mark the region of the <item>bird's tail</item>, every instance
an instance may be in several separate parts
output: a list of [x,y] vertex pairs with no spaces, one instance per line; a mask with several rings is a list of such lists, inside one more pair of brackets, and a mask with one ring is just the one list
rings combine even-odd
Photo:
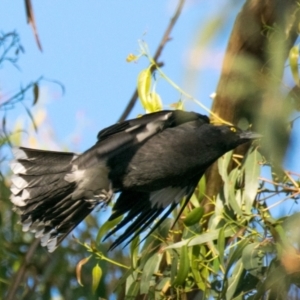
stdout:
[[41,239],[42,246],[47,246],[49,252],[54,251],[59,244],[71,230],[75,227],[96,207],[87,201],[72,198],[72,194],[76,189],[77,181],[66,180],[67,175],[72,173],[72,162],[78,155],[71,153],[37,150],[22,147],[13,149],[15,159],[11,164],[11,168],[14,174],[12,177],[11,200],[15,206],[15,210],[21,215],[21,222],[23,226],[23,231],[29,231],[34,232],[36,237]]

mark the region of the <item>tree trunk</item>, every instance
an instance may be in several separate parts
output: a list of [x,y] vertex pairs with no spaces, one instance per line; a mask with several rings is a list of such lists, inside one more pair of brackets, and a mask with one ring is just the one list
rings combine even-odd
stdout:
[[[290,106],[285,101],[280,90],[284,67],[288,54],[298,35],[298,25],[300,18],[299,7],[296,0],[247,0],[237,18],[233,28],[226,52],[221,74],[212,108],[212,111],[223,119],[237,125],[242,120],[252,124],[253,129],[264,135],[265,144],[263,151],[268,154],[272,148],[272,159],[279,165],[283,157],[289,138],[287,128],[287,117],[290,112]],[[210,199],[218,194],[222,185],[222,181],[218,173],[216,162],[206,173],[207,183],[205,205],[206,212],[213,210]],[[237,148],[237,153],[244,154],[249,146]]]

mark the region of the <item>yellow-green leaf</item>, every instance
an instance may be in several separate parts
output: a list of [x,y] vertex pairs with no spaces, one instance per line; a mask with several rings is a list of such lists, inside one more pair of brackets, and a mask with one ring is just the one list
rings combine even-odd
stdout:
[[151,109],[151,107],[149,107],[149,98],[151,83],[151,74],[150,67],[149,67],[146,69],[142,70],[138,76],[138,80],[137,87],[139,98],[142,104],[142,105],[146,111],[150,111]]
[[81,260],[80,260],[76,266],[76,277],[79,284],[79,285],[83,286],[81,279],[81,272],[82,266],[88,262],[91,257],[92,256],[90,256],[85,258]]
[[225,236],[224,231],[225,233],[225,227],[222,227],[220,230],[217,243],[218,247],[217,247],[219,251],[219,259],[222,266],[224,263],[224,257],[225,241]]
[[96,239],[96,243],[99,244],[104,236],[107,232],[118,224],[121,220],[123,216],[121,216],[117,218],[110,221],[106,221],[101,227],[98,232]]
[[131,264],[134,269],[137,267],[139,250],[140,239],[139,236],[138,236],[134,238],[130,245],[130,250]]
[[162,110],[163,106],[162,107],[162,102],[160,97],[157,93],[153,92],[152,92],[149,94],[148,101],[149,112],[156,112]]
[[97,289],[101,279],[102,275],[102,270],[98,264],[96,264],[93,269],[92,272],[92,291],[94,294]]
[[292,74],[295,82],[298,87],[299,85],[299,71],[298,67],[299,53],[299,45],[295,45],[297,46],[292,47],[289,53],[289,61]]
[[184,106],[182,101],[181,100],[177,101],[179,102],[173,103],[169,106],[171,107],[178,110],[184,110]]
[[205,290],[205,283],[204,283],[200,273],[201,268],[199,266],[200,247],[199,245],[198,245],[194,245],[196,246],[190,247],[191,255],[191,270],[195,281],[199,289],[204,290]]
[[129,56],[126,57],[126,61],[129,63],[135,61],[137,61],[140,57],[140,55],[138,56],[131,53],[127,55]]

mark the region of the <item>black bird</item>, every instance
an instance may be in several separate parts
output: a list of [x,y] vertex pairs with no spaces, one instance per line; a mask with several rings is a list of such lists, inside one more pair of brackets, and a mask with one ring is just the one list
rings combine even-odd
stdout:
[[260,137],[258,134],[227,125],[217,126],[210,124],[208,116],[176,110],[174,111],[164,111],[148,114],[140,118],[130,120],[113,125],[99,132],[97,143],[81,155],[70,153],[38,150],[21,147],[13,149],[15,160],[10,164],[14,174],[12,178],[11,198],[16,210],[21,216],[23,231],[35,232],[35,236],[41,239],[42,246],[47,246],[49,252],[54,251],[64,238],[98,205],[105,206],[111,200],[114,193],[120,192],[110,219],[125,215],[122,221],[108,233],[107,238],[125,225],[130,224],[123,234],[111,245],[111,249],[128,239],[132,239],[146,229],[150,228],[154,220],[160,216],[159,220],[152,227],[148,235],[162,222],[181,200],[185,199],[184,206],[188,202],[198,182],[208,167],[221,156],[241,144]]

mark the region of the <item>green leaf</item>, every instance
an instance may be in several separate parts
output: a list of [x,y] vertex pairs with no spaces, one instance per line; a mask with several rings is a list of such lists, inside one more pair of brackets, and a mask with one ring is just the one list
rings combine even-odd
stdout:
[[128,289],[128,284],[129,284],[128,282],[130,281],[130,284],[134,281],[127,278],[130,278],[128,277],[132,278],[133,276],[132,274],[136,271],[134,270],[130,268],[131,269],[124,270],[123,276],[118,280],[116,286],[116,290],[117,288],[121,288],[123,289],[125,284],[126,288],[126,292]]
[[131,265],[133,269],[136,269],[137,265],[138,258],[139,246],[140,240],[139,236],[136,236],[130,244],[130,249]]
[[296,85],[299,86],[299,71],[298,67],[299,53],[299,45],[295,45],[297,46],[292,47],[289,53],[289,61],[292,74],[294,80]]
[[251,243],[253,244],[248,244],[243,250],[242,255],[242,259],[244,267],[249,273],[256,277],[261,278],[262,269],[263,263],[262,261],[264,257],[264,252],[260,247],[260,243]]
[[97,289],[101,280],[102,274],[102,270],[98,264],[96,264],[93,269],[92,272],[92,291],[94,294]]
[[184,220],[184,224],[187,226],[191,226],[197,223],[199,223],[204,213],[204,208],[202,207],[196,207],[188,214]]
[[194,281],[195,281],[199,289],[203,290],[204,292],[205,288],[205,283],[204,283],[200,273],[201,269],[200,270],[199,265],[200,247],[202,246],[197,245],[190,248],[191,254],[191,270],[194,277]]
[[276,245],[277,252],[279,256],[281,256],[284,249],[290,247],[292,244],[290,240],[289,241],[289,237],[287,234],[286,228],[283,227],[282,224],[279,223],[274,225],[272,234],[277,242],[275,245]]
[[138,284],[137,287],[138,288],[137,293],[139,290],[139,283],[138,279],[139,275],[139,270],[134,270],[133,272],[131,268],[126,274],[127,278],[126,279],[126,295],[130,295],[130,293],[135,293],[136,289],[135,291],[136,285],[134,284]]
[[199,287],[201,290],[205,291],[208,285],[210,275],[211,275],[207,267],[203,267],[201,271],[201,277],[203,281],[203,282]]
[[237,214],[240,216],[243,216],[244,214],[242,210],[242,206],[241,195],[240,190],[236,191],[236,188],[235,188],[238,177],[239,178],[241,171],[237,168],[236,168],[232,170],[229,175],[228,185],[227,190],[228,188],[228,193],[229,197],[228,198],[228,202],[231,207],[235,212]]
[[190,204],[191,202],[194,207],[199,207],[201,202],[203,199],[205,195],[206,183],[206,181],[205,176],[202,176],[196,187],[196,188],[190,200]]
[[262,159],[261,156],[257,150],[256,149],[249,154],[248,155],[245,164],[245,179],[244,196],[245,210],[246,214],[251,214],[251,212],[252,206],[256,196],[258,187],[259,187],[259,183],[258,178],[260,174],[260,167],[259,163]]
[[161,254],[163,253],[155,253],[152,257],[148,259],[148,260],[145,264],[142,275],[141,279],[140,288],[141,294],[147,293],[150,287],[152,276],[153,278],[153,274],[157,272],[163,255]]
[[178,256],[177,251],[173,251],[173,256],[171,262],[171,282],[174,282],[175,279],[177,274],[177,270],[179,257]]
[[127,293],[126,294],[125,300],[126,299],[135,299],[138,294],[140,286],[140,283],[137,281],[133,281],[130,286]]
[[236,263],[241,257],[243,250],[248,244],[249,243],[247,239],[243,239],[245,240],[240,241],[234,249],[233,248],[229,255],[226,269],[224,277],[228,277],[227,276],[230,270],[234,263]]
[[243,264],[241,259],[239,259],[234,266],[234,268],[232,274],[228,280],[228,283],[226,293],[226,299],[232,299],[235,293],[239,283],[240,278],[243,272]]
[[221,266],[222,265],[224,264],[224,257],[225,241],[225,237],[224,230],[225,232],[225,227],[222,227],[219,232],[218,240],[217,244],[217,248],[219,253],[219,258]]
[[212,230],[219,230],[219,226],[220,222],[224,219],[224,202],[223,193],[219,193],[215,201],[215,206],[214,213],[210,219],[209,224],[209,232],[212,232]]
[[109,230],[116,226],[121,220],[124,217],[122,216],[119,217],[110,221],[106,221],[101,227],[98,232],[96,239],[96,243],[99,244],[104,236],[105,235],[107,234]]
[[33,91],[34,97],[32,106],[33,104],[33,106],[38,102],[39,94],[39,87],[37,83],[34,83],[33,87]]
[[231,160],[232,155],[233,151],[230,151],[225,154],[220,158],[218,160],[218,167],[219,173],[224,183],[223,191],[224,193],[225,203],[228,204],[229,193],[228,189],[229,185],[228,172],[228,166]]
[[190,261],[188,253],[188,248],[186,245],[181,248],[181,250],[179,262],[179,267],[176,278],[172,284],[172,285],[177,286],[182,286],[184,283],[188,275],[190,268]]
[[[161,278],[161,279],[157,285],[155,289],[160,292],[165,288],[167,287],[165,286],[169,287],[170,283],[170,277],[165,277]],[[162,297],[157,297],[154,299],[159,299]],[[161,296],[160,294],[159,296]]]
[[[212,241],[217,240],[219,235],[220,229],[214,229],[216,230],[212,230],[209,232],[204,233],[200,235],[187,240],[182,241],[166,247],[163,249],[173,249],[180,248],[185,245],[190,246],[198,245]],[[236,226],[229,226],[231,227],[227,227],[224,231],[224,235],[225,237],[229,237],[233,236],[236,232],[237,228]]]
[[198,186],[197,191],[197,197],[199,202],[201,202],[203,199],[205,195],[206,187],[206,177],[204,176],[202,176],[199,182],[197,188]]
[[218,167],[219,173],[222,178],[224,182],[226,182],[228,178],[228,174],[227,172],[229,163],[230,163],[233,152],[234,151],[229,151],[220,158],[219,157],[218,163]]
[[218,259],[214,259],[212,265],[212,270],[216,273],[218,273],[220,270],[220,260]]

